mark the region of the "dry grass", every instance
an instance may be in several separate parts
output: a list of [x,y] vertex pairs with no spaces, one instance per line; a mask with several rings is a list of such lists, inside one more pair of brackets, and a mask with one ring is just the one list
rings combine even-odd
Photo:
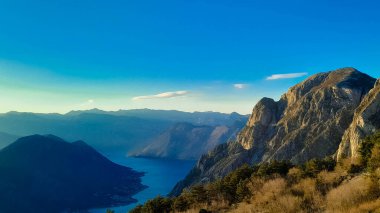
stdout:
[[328,212],[346,212],[355,207],[361,203],[367,202],[369,199],[370,187],[372,183],[371,179],[362,175],[354,178],[348,182],[344,183],[336,188],[331,190],[327,195],[327,208]]
[[361,175],[352,177],[352,174],[347,174],[347,170],[353,162],[349,159],[340,163],[333,172],[322,171],[314,178],[305,178],[300,168],[292,168],[286,177],[274,176],[264,178],[255,176],[251,177],[247,183],[247,186],[250,191],[252,196],[244,202],[231,206],[226,202],[219,200],[207,206],[199,206],[191,210],[185,212],[187,213],[197,213],[203,208],[213,212],[259,213],[304,213],[322,212],[335,213],[365,213],[369,212],[374,213],[380,213],[380,167],[371,173],[362,173]]
[[378,199],[373,201],[367,202],[366,202],[362,204],[357,207],[355,207],[348,212],[353,213],[365,213],[369,212],[374,213],[380,213],[380,199]]
[[[256,187],[258,190],[249,202],[250,203],[240,203],[236,208],[231,210],[231,212],[242,213],[258,213],[256,212],[265,213],[271,213],[284,212],[286,213],[299,212],[302,210],[300,208],[301,200],[300,198],[289,193],[286,180],[282,178],[274,178],[276,179],[269,180],[263,183],[261,187]],[[256,179],[255,183],[259,183],[260,181]]]

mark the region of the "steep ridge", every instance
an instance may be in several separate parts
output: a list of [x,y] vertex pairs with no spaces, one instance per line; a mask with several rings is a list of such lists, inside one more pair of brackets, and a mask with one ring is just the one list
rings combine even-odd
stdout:
[[234,125],[230,126],[223,125],[219,126],[194,125],[190,123],[177,123],[157,137],[147,146],[140,150],[130,153],[131,156],[143,157],[166,158],[176,159],[193,160],[198,159],[202,154],[206,153],[218,145],[227,141],[235,139],[236,135],[245,124],[242,122],[236,121]]
[[344,68],[314,75],[302,82],[290,88],[277,102],[269,98],[264,98],[257,103],[246,125],[238,135],[236,140],[225,145],[221,145],[199,159],[197,164],[185,179],[177,184],[171,194],[179,194],[183,188],[198,182],[207,182],[223,176],[245,163],[252,164],[277,160],[287,160],[297,164],[302,163],[313,158],[321,158],[332,155],[337,151],[343,135],[352,121],[355,109],[359,106],[363,98],[373,87],[375,83],[375,79],[353,68]]
[[356,109],[353,121],[350,126],[346,131],[343,136],[342,141],[337,152],[337,159],[341,159],[347,157],[352,157],[357,158],[359,155],[358,151],[361,140],[365,137],[374,133],[380,129],[380,79],[376,82],[375,86],[365,97],[358,108]]

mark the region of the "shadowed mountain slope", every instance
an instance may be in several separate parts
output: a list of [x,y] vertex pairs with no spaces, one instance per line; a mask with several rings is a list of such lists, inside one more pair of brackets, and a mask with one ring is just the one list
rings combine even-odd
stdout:
[[8,213],[13,212],[60,212],[64,210],[74,210],[105,206],[130,203],[135,201],[132,196],[146,187],[141,184],[140,178],[143,174],[126,167],[118,165],[110,161],[85,143],[81,141],[69,143],[55,136],[49,135],[45,136],[37,135],[33,135],[18,139],[18,140],[0,151],[0,212]]

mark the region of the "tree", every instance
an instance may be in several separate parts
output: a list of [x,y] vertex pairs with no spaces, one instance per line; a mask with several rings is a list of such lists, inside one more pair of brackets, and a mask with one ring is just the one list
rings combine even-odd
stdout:
[[[361,158],[361,164],[363,167],[367,167],[368,165],[369,160],[371,159],[373,154],[373,150],[376,150],[376,147],[380,146],[380,132],[379,132],[375,134],[367,137],[363,140],[360,146],[359,151]],[[376,165],[371,165],[371,167],[375,166]],[[372,161],[372,164],[376,162]]]
[[286,161],[273,161],[269,163],[264,163],[259,166],[257,173],[260,176],[268,176],[274,174],[281,174],[279,175],[284,176],[288,173],[289,169],[293,167],[294,166],[290,163]]
[[316,177],[316,175],[322,171],[326,170],[327,171],[333,171],[336,165],[336,161],[332,158],[331,157],[327,157],[323,159],[313,159],[305,163],[304,168],[305,175],[311,177]]

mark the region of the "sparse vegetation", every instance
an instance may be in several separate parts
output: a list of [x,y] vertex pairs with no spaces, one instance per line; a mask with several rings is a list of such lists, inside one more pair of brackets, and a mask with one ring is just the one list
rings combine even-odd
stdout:
[[380,132],[363,140],[360,150],[360,162],[353,164],[342,161],[337,164],[333,158],[313,159],[303,165],[295,166],[287,162],[276,161],[254,166],[244,165],[223,178],[207,184],[197,185],[183,191],[180,196],[171,198],[158,197],[136,208],[131,212],[138,213],[171,212],[242,212],[350,212],[380,212],[380,188],[379,184],[380,176]]

